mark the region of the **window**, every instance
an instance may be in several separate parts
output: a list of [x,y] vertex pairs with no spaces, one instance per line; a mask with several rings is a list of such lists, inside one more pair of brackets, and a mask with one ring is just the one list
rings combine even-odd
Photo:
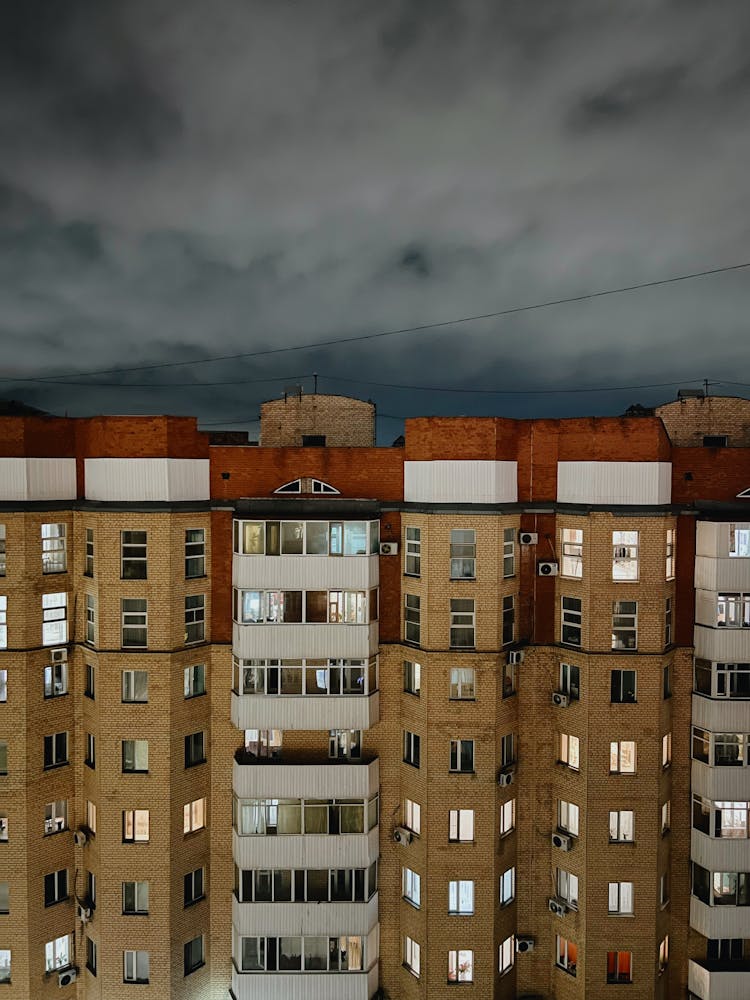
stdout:
[[612,741],[610,744],[610,773],[633,774],[636,770],[636,744],[632,741]]
[[205,827],[206,799],[201,798],[185,804],[183,812],[183,832],[186,834],[200,830]]
[[96,820],[97,816],[96,805],[88,799],[86,802],[86,825],[88,830],[92,835],[96,835],[97,824]]
[[673,639],[673,601],[672,597],[667,597],[665,600],[665,646],[671,646]]
[[729,524],[729,557],[750,557],[750,528],[747,527],[741,528],[734,524]]
[[671,732],[666,734],[662,738],[662,767],[666,768],[671,765],[672,755],[672,736]]
[[664,972],[668,964],[669,956],[669,937],[667,934],[660,944],[658,955],[658,968],[660,974]]
[[205,964],[204,947],[204,937],[201,935],[184,944],[184,975],[187,976],[201,967]]
[[46,646],[51,645],[64,645],[68,642],[67,621],[67,593],[62,593],[42,595],[42,644]]
[[123,842],[148,842],[149,836],[150,815],[148,810],[141,809],[123,810]]
[[404,613],[405,625],[405,641],[419,645],[420,641],[420,598],[415,595],[405,594],[405,609]]
[[473,982],[473,966],[474,954],[472,950],[461,949],[463,950],[450,950],[448,953],[448,982]]
[[563,733],[560,736],[560,761],[572,770],[578,771],[580,768],[580,742],[578,737]]
[[563,869],[557,868],[556,873],[556,894],[558,898],[563,901],[572,909],[577,910],[578,906],[579,884],[579,877]]
[[185,578],[196,578],[205,576],[205,529],[187,529],[185,533]]
[[123,599],[121,603],[122,621],[122,647],[127,648],[145,648],[147,644],[147,599]]
[[609,882],[608,889],[608,912],[611,914],[632,915],[633,911],[633,883],[629,882]]
[[515,828],[515,799],[513,798],[501,804],[499,818],[499,837],[504,837],[511,833]]
[[669,884],[669,877],[668,872],[664,874],[660,875],[659,884],[659,896],[660,906],[665,907],[669,902],[670,897]]
[[451,700],[473,700],[475,697],[475,668],[471,667],[455,667],[450,669],[450,692],[449,696]]
[[191,734],[185,737],[185,768],[201,764],[206,762],[205,745],[205,734],[203,731]]
[[474,838],[474,810],[466,809],[453,809],[449,811],[449,836],[448,838],[450,842],[471,842]]
[[612,606],[612,650],[635,650],[637,646],[637,601],[615,601]]
[[516,747],[515,734],[505,734],[501,739],[501,768],[511,767],[516,761]]
[[581,646],[582,642],[582,603],[580,599],[569,597],[562,597],[561,642],[568,645]]
[[668,800],[661,805],[661,833],[664,834],[668,832],[671,826],[671,800]]
[[123,952],[123,978],[124,982],[141,983],[149,983],[150,961],[149,953],[145,951],[137,951],[127,950]]
[[609,812],[609,839],[611,842],[626,843],[634,842],[634,812],[630,810],[617,810]]
[[564,800],[558,800],[558,826],[560,830],[575,836],[579,836],[579,808],[576,804],[568,802]]
[[184,906],[187,907],[200,900],[205,897],[205,869],[201,867],[184,875]]
[[636,703],[637,699],[636,695],[637,691],[636,683],[637,681],[637,672],[634,670],[622,670],[618,669],[611,671],[611,703]]
[[502,685],[503,683],[502,697],[506,698],[515,694],[517,689],[517,667],[515,663],[507,662],[503,665],[503,676]]
[[0,649],[7,648],[7,596],[0,596]]
[[86,626],[85,633],[86,643],[95,644],[96,628],[96,599],[94,595],[85,594],[86,604]]
[[61,732],[44,737],[44,768],[47,769],[63,765],[68,763],[68,732]]
[[420,945],[410,937],[405,936],[404,941],[404,952],[403,965],[409,971],[418,979],[420,975]]
[[6,915],[10,913],[9,898],[9,883],[6,881],[0,881],[0,915]]
[[613,552],[612,573],[612,579],[616,581],[637,581],[639,573],[638,562],[638,531],[612,531]]
[[5,524],[0,524],[0,577],[4,577],[6,574],[6,528]]
[[457,739],[450,741],[450,772],[474,772],[474,740]]
[[52,972],[66,968],[71,965],[73,951],[72,944],[72,934],[67,934],[50,941],[45,944],[45,972]]
[[402,891],[403,897],[417,908],[420,908],[421,890],[421,876],[406,866],[402,869]]
[[449,881],[448,902],[448,911],[450,915],[471,915],[474,911],[474,881],[470,880],[461,880],[459,881]]
[[515,897],[515,867],[511,867],[504,872],[500,877],[499,882],[499,901],[501,906],[505,906],[512,902]]
[[8,743],[4,740],[0,740],[0,775],[8,775]]
[[361,759],[361,730],[347,730],[329,730],[329,757],[335,759],[344,759],[357,760]]
[[474,529],[452,529],[450,535],[450,579],[474,579],[476,575],[476,541]]
[[403,825],[417,835],[421,833],[421,808],[419,804],[407,798],[404,800],[403,817]]
[[66,535],[66,524],[42,524],[41,529],[42,551],[42,569],[44,574],[50,574],[66,572],[67,568]]
[[404,731],[403,738],[404,744],[403,761],[417,768],[420,766],[420,736],[408,731]]
[[148,702],[148,672],[144,670],[124,670],[122,673],[122,701],[125,703],[144,703]]
[[8,949],[0,948],[0,983],[11,983],[11,951]]
[[8,818],[7,814],[4,810],[0,812],[0,842],[8,842]]
[[556,942],[556,965],[571,975],[575,977],[576,975],[578,952],[578,946],[569,940],[557,935]]
[[473,599],[450,599],[450,648],[472,648],[475,644],[475,605]]
[[513,642],[515,634],[515,610],[514,603],[515,599],[513,595],[509,595],[502,598],[502,646]]
[[510,935],[499,945],[499,974],[503,975],[509,972],[513,968],[515,957],[515,939],[514,935]]
[[663,664],[662,677],[662,681],[663,699],[669,699],[672,695],[672,688],[671,679],[672,667],[670,662]]
[[7,669],[0,669],[0,703],[4,703],[7,702]]
[[185,599],[185,642],[188,644],[203,641],[205,638],[205,594],[188,596]]
[[68,690],[68,667],[67,662],[50,664],[44,668],[43,675],[44,697],[49,698],[67,694]]
[[515,528],[503,528],[503,578],[509,578],[515,576],[515,545],[516,533]]
[[97,948],[96,944],[92,939],[87,937],[86,940],[86,967],[93,976],[97,976]]
[[583,533],[582,529],[576,529],[562,528],[562,553],[561,576],[582,579]]
[[122,531],[121,536],[121,578],[129,580],[138,579],[147,579],[147,531]]
[[205,664],[200,664],[185,668],[184,673],[184,697],[187,699],[206,694],[205,675]]
[[609,951],[607,954],[607,983],[632,983],[632,952],[616,951]]
[[86,733],[86,746],[84,762],[89,768],[94,769],[96,765],[95,736],[90,733]]
[[84,695],[93,700],[95,699],[96,685],[96,669],[94,665],[89,663],[84,664],[85,678]]
[[675,541],[676,533],[675,529],[666,529],[665,566],[665,580],[671,580],[675,578]]
[[85,552],[84,575],[90,577],[94,577],[94,531],[90,528],[85,528]]
[[90,871],[86,871],[86,897],[87,904],[92,908],[96,907],[96,875]]
[[[707,764],[709,763],[710,745],[710,732],[699,727],[693,726],[692,731],[692,747],[691,754],[693,759],[699,760]],[[742,764],[742,752],[739,745],[737,755],[739,763]],[[738,737],[737,743],[740,742]]]
[[717,606],[717,619],[716,623],[718,627],[739,628],[750,628],[750,593],[723,593],[718,595]]
[[403,688],[404,692],[419,696],[421,687],[421,664],[409,661],[403,661]]
[[148,881],[129,881],[122,883],[122,913],[125,915],[147,915],[149,911],[149,885]]
[[68,825],[68,817],[67,800],[56,800],[45,805],[45,812],[44,831],[45,835],[57,833],[67,829]]
[[421,571],[421,529],[417,527],[406,527],[405,532],[405,575],[415,576],[419,576]]
[[565,693],[570,701],[577,701],[580,697],[580,668],[576,665],[564,663],[560,663],[560,692]]
[[148,740],[139,739],[141,740],[128,739],[122,741],[122,773],[147,773],[149,769],[149,747]]

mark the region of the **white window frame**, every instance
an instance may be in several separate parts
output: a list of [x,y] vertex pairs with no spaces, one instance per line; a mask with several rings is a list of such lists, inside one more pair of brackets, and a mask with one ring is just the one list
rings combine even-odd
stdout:
[[[200,578],[206,576],[205,567],[206,545],[204,528],[185,529],[185,579],[192,579]],[[191,538],[190,535],[196,535],[196,538]]]
[[609,810],[609,843],[633,843],[635,840],[634,830],[635,818],[635,814],[633,810]]
[[123,811],[122,843],[148,843],[150,839],[150,811],[147,809],[131,809]]
[[661,818],[661,834],[663,835],[669,832],[671,828],[671,800],[667,799],[661,806],[660,814]]
[[72,965],[73,951],[73,934],[66,934],[45,943],[45,972],[49,973],[63,970],[68,968]]
[[637,745],[636,741],[621,741],[610,741],[610,774],[637,774]]
[[465,598],[450,598],[450,649],[471,649],[475,647],[476,633],[476,612],[474,600]]
[[148,951],[125,950],[123,953],[123,981],[126,983],[136,983],[147,984],[150,980],[150,955]]
[[405,526],[405,539],[404,548],[405,554],[404,575],[418,577],[421,575],[421,528],[414,526]]
[[448,914],[452,916],[465,916],[474,914],[474,907],[475,885],[474,880],[450,880],[448,887]]
[[448,982],[474,982],[474,952],[470,949],[454,949],[448,951]]
[[8,644],[7,639],[7,595],[0,595],[0,649],[6,649]]
[[42,594],[42,646],[59,646],[66,645],[68,641],[68,623],[67,619],[68,597],[66,592]]
[[499,835],[501,839],[511,834],[516,829],[516,801],[514,797],[500,804],[499,821]]
[[503,579],[513,578],[516,574],[516,529],[512,527],[503,529]]
[[[122,671],[122,703],[127,704],[148,704],[148,671],[144,670],[127,669]],[[145,675],[146,683],[146,694],[144,698],[136,698],[136,674],[140,674]],[[125,696],[129,693],[130,697]]]
[[418,979],[420,978],[421,966],[420,945],[408,935],[404,937],[404,947],[403,966],[413,975]]
[[94,532],[93,528],[85,528],[85,546],[84,569],[84,576],[93,578],[94,574],[94,565],[95,551]]
[[675,579],[675,558],[676,532],[676,528],[667,528],[665,536],[665,579],[668,581]]
[[419,645],[421,641],[421,601],[419,595],[407,594],[404,595],[404,634],[405,642],[416,645]]
[[68,799],[63,799],[46,803],[45,807],[44,836],[56,834],[68,829]]
[[515,935],[510,935],[499,945],[498,972],[502,976],[510,972],[514,966],[515,958]]
[[206,605],[206,595],[202,594],[186,595],[184,608],[185,620],[185,644],[191,644],[205,641]]
[[207,691],[206,682],[206,675],[205,664],[201,663],[184,668],[184,695],[185,699],[189,699],[205,695]]
[[0,577],[4,577],[7,571],[6,554],[6,524],[0,524]]
[[471,580],[476,579],[476,530],[472,528],[455,528],[450,530],[450,580]]
[[504,871],[499,878],[499,906],[504,907],[512,903],[515,898],[515,886],[516,874],[515,865]]
[[403,825],[413,833],[418,836],[421,831],[421,808],[420,804],[408,798],[405,798],[403,809]]
[[735,523],[729,523],[729,537],[728,556],[734,558],[746,558],[750,557],[750,526],[744,526],[740,527]]
[[576,771],[580,771],[580,742],[579,737],[565,733],[560,733],[560,762],[571,770]]
[[636,651],[638,647],[638,601],[621,601],[612,602],[612,650],[621,650]]
[[95,595],[87,593],[85,597],[86,631],[85,640],[88,644],[95,645],[96,641],[96,599]]
[[204,829],[206,825],[206,798],[202,797],[185,804],[183,808],[183,834],[189,834]]
[[[565,938],[560,935],[556,935],[556,948],[555,965],[565,971],[570,975],[575,977],[577,972],[578,948],[577,944]],[[575,961],[571,961],[570,948],[571,944],[575,949]]]
[[403,762],[418,769],[421,763],[421,739],[420,735],[407,730],[403,730]]
[[404,866],[402,868],[402,897],[417,909],[421,908],[421,876],[411,868]]
[[419,697],[421,689],[421,666],[420,662],[403,660],[403,692]]
[[[147,915],[149,912],[149,881],[126,881],[122,883],[122,915]],[[128,895],[132,895],[132,901],[128,899]],[[127,904],[131,901],[131,905]]]
[[561,576],[568,578],[582,579],[583,561],[583,530],[578,528],[561,528],[561,548],[562,552],[561,569]]
[[[148,647],[148,600],[144,598],[121,598],[121,648],[135,648],[144,649]],[[136,642],[132,641],[126,643],[126,631],[138,632],[138,638],[144,640]],[[137,609],[131,605],[139,604]]]
[[558,802],[558,829],[575,837],[579,836],[580,824],[580,809],[577,804],[561,799]]
[[41,528],[42,569],[43,575],[49,575],[67,572],[67,525],[63,523],[42,523]]
[[671,767],[672,757],[672,734],[670,732],[663,735],[662,740],[662,768],[665,769]]
[[[43,747],[44,751],[43,764],[45,770],[51,769],[69,764],[70,750],[70,741],[69,732],[65,731],[61,731],[56,733],[45,735],[43,739]],[[62,740],[58,739],[63,736]]]
[[448,839],[450,843],[469,843],[474,841],[475,833],[475,814],[473,809],[451,809],[449,812],[449,824]]
[[466,700],[475,700],[476,676],[476,671],[474,667],[450,667],[450,674],[449,700],[455,701]]
[[617,582],[639,582],[639,532],[630,530],[614,530],[612,534],[612,581]]
[[48,699],[61,696],[68,693],[68,665],[67,661],[49,664],[43,668],[43,686],[45,699]]
[[608,882],[608,913],[611,915],[623,915],[632,916],[634,911],[634,884],[631,882]]
[[556,871],[556,892],[557,898],[565,902],[568,907],[573,910],[578,910],[579,890],[579,877],[576,875],[564,869],[558,867]]
[[[120,532],[121,561],[121,580],[147,580],[148,555],[148,532],[142,529],[129,529]],[[135,535],[143,536],[143,540],[133,541],[131,537]]]
[[[450,740],[450,745],[449,768],[450,773],[475,773],[475,754],[476,748],[474,739],[457,738]],[[465,748],[468,748],[468,752],[470,756],[470,767],[462,767]]]
[[582,618],[583,614],[582,599],[561,594],[561,643],[567,645],[581,648],[582,644]]

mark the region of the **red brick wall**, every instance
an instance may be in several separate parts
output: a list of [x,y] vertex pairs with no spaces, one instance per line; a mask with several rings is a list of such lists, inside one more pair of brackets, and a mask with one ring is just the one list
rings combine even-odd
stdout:
[[209,436],[197,431],[197,419],[192,417],[147,416],[100,416],[76,422],[76,436],[79,457],[120,457],[137,458],[142,457],[207,458],[209,453]]
[[211,630],[212,643],[232,643],[232,563],[231,554],[233,550],[233,515],[231,510],[211,511],[211,572],[212,588],[211,607],[212,611]]
[[[672,500],[676,503],[689,503],[695,498],[715,500],[734,501],[738,493],[750,487],[750,449],[736,449],[690,448],[675,447],[672,451]],[[684,479],[687,472],[692,474],[692,480]],[[750,518],[750,501],[748,501],[748,515]]]
[[4,457],[74,457],[75,451],[74,422],[68,419],[56,417],[1,417],[0,422],[0,454]]

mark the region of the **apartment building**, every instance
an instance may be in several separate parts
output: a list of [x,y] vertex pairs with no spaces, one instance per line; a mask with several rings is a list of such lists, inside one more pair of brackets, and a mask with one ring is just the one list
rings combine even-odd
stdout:
[[231,435],[204,435],[189,417],[0,417],[0,994],[10,1000],[43,997],[274,1000],[440,1000],[457,990],[478,998],[598,998],[625,992],[632,998],[728,1000],[750,996],[750,585],[750,401],[688,396],[637,417],[517,421],[503,418],[420,418],[407,421],[404,444],[374,447],[374,405],[344,397],[295,395],[264,403],[259,447]]

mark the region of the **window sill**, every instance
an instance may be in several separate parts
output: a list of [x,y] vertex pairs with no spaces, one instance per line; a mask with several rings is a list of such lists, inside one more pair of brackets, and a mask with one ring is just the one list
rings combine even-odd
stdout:
[[52,700],[56,698],[60,698],[69,695],[70,691],[60,691],[62,692],[57,692],[50,694],[44,694],[44,700],[48,701]]
[[420,978],[420,974],[416,972],[409,966],[402,962],[402,968],[406,971],[416,979],[419,980]]
[[573,978],[576,978],[576,970],[574,967],[572,970],[561,965],[555,964],[555,968],[565,973]]
[[199,970],[205,966],[205,961],[203,961],[198,964],[189,968],[184,971],[184,977],[188,976]]
[[207,758],[203,758],[195,761],[190,761],[185,763],[185,769],[190,769],[207,763]]
[[474,703],[477,699],[474,697],[469,698],[455,697],[449,697],[449,702],[467,702]]
[[149,774],[149,769],[142,770],[134,769],[129,769],[127,770],[123,769],[121,773],[124,775],[133,774]]
[[449,770],[449,774],[454,775],[465,774],[474,775],[476,774],[475,770]]
[[44,764],[43,770],[46,772],[58,769],[69,765],[70,762],[66,760],[58,763],[50,764]]
[[191,700],[197,698],[203,697],[207,695],[207,691],[201,691],[203,692],[198,692],[191,694],[185,695],[185,700]]
[[402,901],[406,903],[416,910],[420,910],[420,904],[414,902],[408,898],[402,895]]
[[608,911],[608,915],[611,917],[617,917],[627,919],[635,919],[635,913],[627,913],[616,911]]
[[404,571],[403,575],[410,578],[414,579],[418,579],[421,578],[421,573],[411,573]]
[[190,900],[184,903],[183,909],[188,909],[194,906],[202,901],[206,899],[206,895],[204,894],[199,897]]
[[449,579],[450,582],[476,582],[476,576],[466,577],[468,576],[456,577],[451,576]]
[[452,911],[448,910],[448,916],[453,917],[468,917],[476,915],[474,911],[466,912],[456,911]]
[[122,911],[122,917],[147,917],[150,913],[147,911]]
[[622,845],[623,846],[633,846],[634,848],[636,842],[633,840],[617,840],[609,839],[609,845],[612,846]]
[[414,763],[411,761],[406,760],[402,760],[402,764],[403,763],[415,769],[419,769],[419,764]]

